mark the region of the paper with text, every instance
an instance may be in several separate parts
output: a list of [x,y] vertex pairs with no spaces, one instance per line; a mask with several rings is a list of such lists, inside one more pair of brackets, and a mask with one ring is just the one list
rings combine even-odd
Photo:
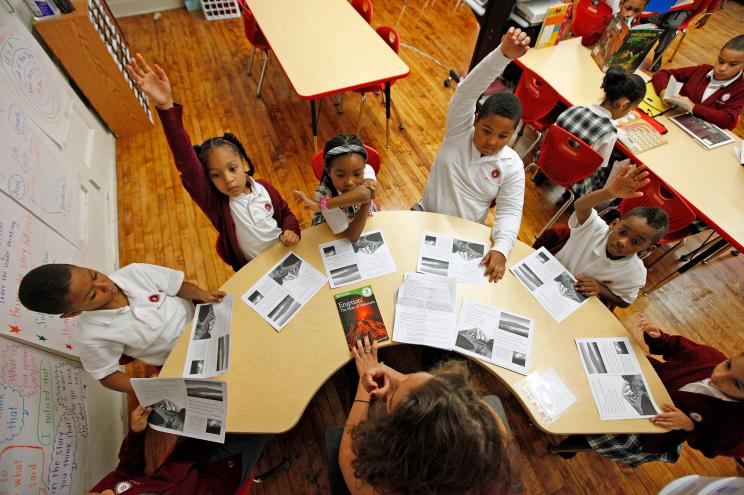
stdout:
[[484,271],[485,267],[481,262],[486,252],[486,245],[479,242],[455,238],[445,234],[430,232],[424,232],[421,239],[420,252],[417,264],[417,271],[445,277],[455,278],[459,282],[480,285],[485,283]]
[[448,350],[453,348],[455,341],[455,334],[453,330],[455,325],[456,283],[454,279],[419,273],[406,273],[403,283],[397,293],[394,327],[393,340],[397,342],[431,346]]
[[341,286],[396,272],[396,267],[388,246],[381,231],[377,230],[365,233],[356,241],[352,242],[346,239],[340,239],[319,245],[321,256],[331,288],[335,288]]
[[195,309],[195,315],[192,325],[183,376],[189,378],[206,378],[223,374],[227,372],[229,368],[231,322],[234,294],[229,294],[219,303],[198,304]]

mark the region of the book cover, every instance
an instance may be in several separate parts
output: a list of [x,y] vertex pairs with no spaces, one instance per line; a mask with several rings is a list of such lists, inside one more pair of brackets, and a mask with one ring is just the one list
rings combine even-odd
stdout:
[[334,295],[334,297],[349,348],[355,343],[366,335],[371,341],[375,340],[379,342],[388,340],[388,334],[379,309],[372,287],[370,285]]
[[634,154],[638,154],[663,145],[668,142],[655,127],[649,122],[635,109],[625,117],[617,122],[618,140]]
[[621,46],[627,34],[630,29],[620,16],[616,14],[610,21],[600,39],[592,50],[591,55],[601,70],[606,71],[609,67],[608,62]]
[[566,3],[549,7],[545,15],[545,18],[539,34],[535,48],[541,48],[556,45],[559,41],[571,12],[573,3]]
[[680,115],[673,116],[669,119],[681,128],[681,129],[696,140],[701,145],[709,150],[736,141],[733,137],[715,125],[693,115],[688,113]]
[[643,100],[639,103],[638,108],[639,109],[651,117],[656,117],[663,114],[672,108],[674,106],[665,102],[656,92],[651,81],[646,82],[646,92]]
[[608,67],[617,66],[628,72],[634,72],[640,65],[663,33],[663,29],[649,28],[643,25],[631,28],[620,46],[607,62]]

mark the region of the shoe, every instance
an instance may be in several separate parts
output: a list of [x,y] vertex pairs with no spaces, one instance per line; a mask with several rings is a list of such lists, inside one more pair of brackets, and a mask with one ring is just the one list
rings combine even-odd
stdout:
[[423,199],[412,205],[413,206],[409,209],[412,211],[424,211],[423,204]]

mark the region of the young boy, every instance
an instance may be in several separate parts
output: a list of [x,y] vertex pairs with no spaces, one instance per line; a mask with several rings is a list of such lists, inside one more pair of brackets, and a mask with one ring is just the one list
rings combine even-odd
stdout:
[[739,35],[728,41],[721,50],[714,66],[706,64],[683,68],[662,70],[653,75],[652,82],[655,90],[661,95],[669,83],[670,76],[674,76],[676,80],[684,83],[680,93],[675,99],[687,101],[693,108],[692,113],[697,116],[724,129],[732,129],[736,127],[740,113],[744,108],[744,77],[742,73],[744,66],[744,35]]
[[520,227],[524,197],[524,177],[523,164],[516,152],[507,146],[521,118],[521,106],[518,99],[511,93],[492,94],[479,109],[475,106],[481,95],[510,62],[526,53],[530,39],[519,29],[510,28],[503,38],[501,45],[487,56],[460,82],[449,106],[444,139],[435,158],[424,194],[422,210],[452,215],[481,223],[485,220],[493,200],[498,204],[492,233],[493,247],[481,262],[486,265],[485,275],[493,282],[500,280],[504,274],[506,258],[511,250]]
[[617,198],[641,197],[640,189],[649,183],[648,174],[644,167],[635,168],[628,164],[622,171],[608,181],[605,187],[583,196],[575,202],[575,213],[569,219],[570,236],[564,247],[557,253],[556,258],[577,277],[576,289],[584,295],[601,297],[605,302],[624,308],[630,305],[636,298],[639,290],[646,283],[646,268],[637,255],[665,235],[670,221],[667,215],[661,208],[634,208],[608,226],[592,207]]
[[19,300],[29,310],[51,314],[60,314],[62,318],[79,317],[77,329],[73,333],[74,348],[78,350],[83,366],[89,374],[110,389],[125,392],[132,391],[129,377],[118,370],[120,358],[125,355],[159,367],[164,363],[170,351],[194,314],[193,300],[208,302],[218,302],[226,295],[220,291],[205,291],[193,284],[183,281],[183,272],[148,264],[131,264],[108,276],[95,270],[66,264],[46,264],[33,269],[24,276],[19,287]]

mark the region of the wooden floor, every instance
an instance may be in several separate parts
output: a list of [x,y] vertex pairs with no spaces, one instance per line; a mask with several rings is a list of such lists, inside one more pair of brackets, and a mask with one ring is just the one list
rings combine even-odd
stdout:
[[[259,60],[258,56],[251,77],[245,71],[251,48],[245,41],[241,20],[206,22],[201,14],[178,10],[164,12],[159,20],[147,15],[118,20],[132,48],[167,69],[177,101],[184,103],[186,124],[195,142],[228,131],[240,137],[257,167],[257,175],[276,185],[306,228],[311,217],[292,200],[292,189],[313,190],[316,184],[310,165],[312,146],[308,103],[297,99],[275,58],[271,56],[261,99],[255,97]],[[405,209],[421,197],[429,168],[442,137],[446,108],[453,90],[441,84],[451,66],[461,72],[467,68],[477,34],[477,24],[467,5],[451,0],[376,0],[373,26],[392,25],[399,30],[403,44],[400,55],[412,70],[409,77],[393,85],[393,96],[406,127],[402,132],[393,127],[389,150],[384,146],[384,107],[371,98],[366,106],[361,135],[365,142],[382,151],[379,202],[384,209]],[[120,263],[149,262],[184,270],[188,279],[208,288],[216,288],[233,273],[214,253],[216,232],[183,190],[159,125],[153,130],[117,142]],[[525,493],[543,494],[614,493],[652,494],[675,477],[693,473],[721,476],[738,474],[733,459],[707,459],[687,448],[676,466],[654,463],[633,470],[589,453],[568,461],[546,454],[547,437],[531,425],[518,404],[492,377],[478,375],[484,387],[504,397],[508,414],[523,456]],[[615,313],[631,330],[635,313],[642,312],[665,328],[717,346],[729,353],[744,350],[744,284],[744,256],[735,258],[728,254],[675,280],[648,297],[642,297],[630,308]],[[272,441],[259,467],[265,470],[285,456],[293,461],[292,469],[256,489],[255,494],[319,494],[328,492],[322,444],[325,428],[343,422],[348,401],[348,381],[342,372],[323,385],[296,427]],[[702,30],[691,29],[673,64],[681,66],[711,61],[725,40],[744,31],[744,6],[732,0]],[[535,186],[528,180],[525,211],[519,238],[528,244],[554,210],[560,191]],[[344,102],[345,113],[338,115],[329,100],[321,108],[319,142],[339,132],[355,132],[360,96],[348,93]],[[410,370],[418,363],[415,349],[403,346],[386,351],[385,361]],[[651,283],[676,262],[672,260],[649,274]]]

